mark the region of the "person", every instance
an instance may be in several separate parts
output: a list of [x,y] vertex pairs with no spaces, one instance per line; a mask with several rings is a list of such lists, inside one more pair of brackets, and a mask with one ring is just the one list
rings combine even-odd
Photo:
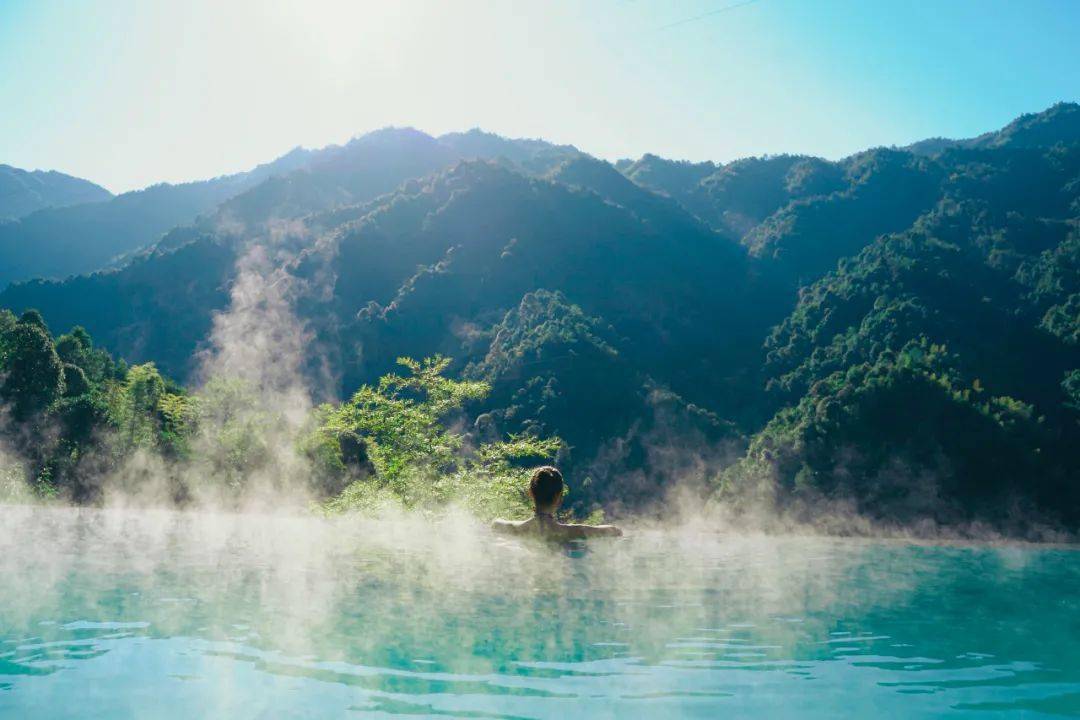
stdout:
[[557,468],[550,466],[543,466],[536,469],[531,476],[528,491],[534,503],[534,517],[523,521],[495,520],[492,524],[492,529],[497,532],[516,535],[538,535],[549,539],[566,540],[582,539],[600,536],[622,536],[621,529],[613,525],[590,525],[571,523],[564,523],[558,520],[555,514],[562,502],[564,491],[563,475]]

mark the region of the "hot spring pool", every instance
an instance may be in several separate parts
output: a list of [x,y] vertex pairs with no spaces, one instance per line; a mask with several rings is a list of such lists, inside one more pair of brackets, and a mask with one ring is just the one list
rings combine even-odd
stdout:
[[1047,717],[1080,716],[1080,551],[1058,547],[925,545],[885,541],[715,536],[687,530],[666,534],[645,532],[563,553],[495,541],[485,530],[463,520],[430,525],[410,519],[379,523],[152,512],[0,509],[0,718],[314,718],[411,716],[480,718],[853,717]]

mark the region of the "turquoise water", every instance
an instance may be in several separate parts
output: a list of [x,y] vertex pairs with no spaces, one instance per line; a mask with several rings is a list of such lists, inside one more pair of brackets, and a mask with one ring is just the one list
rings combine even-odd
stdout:
[[307,718],[364,717],[561,718],[767,717],[771,718],[1080,717],[1080,551],[1061,547],[950,545],[795,537],[730,537],[686,529],[667,533],[641,531],[582,550],[552,550],[496,540],[469,521],[366,523],[256,517],[0,508],[0,718]]

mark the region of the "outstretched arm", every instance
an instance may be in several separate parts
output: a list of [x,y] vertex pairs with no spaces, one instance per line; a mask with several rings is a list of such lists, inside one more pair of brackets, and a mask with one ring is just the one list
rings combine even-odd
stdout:
[[615,537],[624,535],[622,531],[618,526],[608,524],[604,525],[567,524],[563,526],[572,537],[580,538],[597,537]]

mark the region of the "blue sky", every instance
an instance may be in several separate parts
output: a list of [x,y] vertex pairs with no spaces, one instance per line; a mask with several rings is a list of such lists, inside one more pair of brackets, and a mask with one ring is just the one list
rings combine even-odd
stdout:
[[675,158],[726,160],[762,153],[801,152],[836,158],[873,145],[903,144],[929,136],[969,136],[1001,126],[1020,113],[1040,110],[1059,100],[1080,100],[1080,1],[1068,0],[706,0],[655,2],[646,0],[391,2],[320,0],[190,0],[183,2],[0,0],[0,162],[22,167],[64,170],[120,192],[157,182],[199,179],[249,168],[297,146],[322,147],[386,125],[410,125],[434,134],[477,126],[509,136],[544,137],[611,159],[651,152]]

